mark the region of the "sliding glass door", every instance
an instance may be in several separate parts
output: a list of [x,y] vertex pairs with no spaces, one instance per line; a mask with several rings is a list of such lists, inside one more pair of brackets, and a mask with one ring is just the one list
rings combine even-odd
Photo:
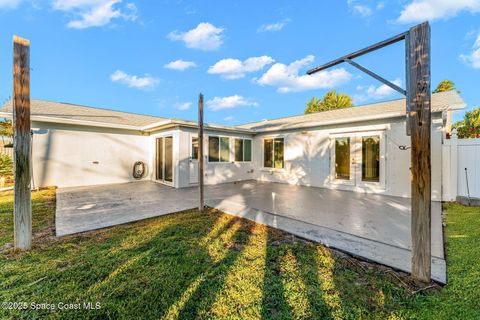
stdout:
[[169,184],[173,184],[173,136],[167,136],[165,137],[160,137],[156,139],[156,179],[165,183]]
[[355,186],[384,186],[384,148],[382,144],[384,132],[370,132],[368,133],[360,133],[340,135],[336,135],[332,137],[331,166],[331,181],[335,184]]

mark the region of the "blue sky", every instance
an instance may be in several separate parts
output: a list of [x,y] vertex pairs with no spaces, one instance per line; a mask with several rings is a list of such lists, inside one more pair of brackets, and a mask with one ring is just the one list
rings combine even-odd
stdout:
[[[196,103],[199,92],[203,92],[206,100],[205,122],[225,124],[237,124],[303,113],[306,102],[313,96],[321,96],[331,89],[350,94],[358,105],[400,97],[373,79],[344,64],[313,77],[303,75],[307,69],[399,33],[424,20],[430,20],[432,31],[432,87],[444,78],[453,80],[470,109],[480,105],[480,0],[411,0],[389,1],[359,0],[299,1],[184,1],[54,0],[50,1],[0,0],[0,77],[0,102],[11,96],[12,36],[16,34],[31,40],[31,98],[53,100],[166,117],[195,120],[197,112]],[[404,47],[401,43],[361,57],[358,61],[388,79],[404,87]]]

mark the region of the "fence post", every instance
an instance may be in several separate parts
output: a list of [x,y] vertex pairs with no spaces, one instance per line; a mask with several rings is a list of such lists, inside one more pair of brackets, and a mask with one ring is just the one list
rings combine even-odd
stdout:
[[450,140],[450,199],[453,199],[455,201],[458,194],[458,134],[457,129],[453,129],[451,133]]

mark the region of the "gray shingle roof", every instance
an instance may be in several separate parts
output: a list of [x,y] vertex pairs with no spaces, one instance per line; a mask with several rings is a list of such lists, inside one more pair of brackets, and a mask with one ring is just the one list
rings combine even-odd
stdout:
[[[359,121],[367,119],[379,119],[400,116],[404,116],[406,112],[405,99],[400,99],[343,109],[334,110],[323,112],[281,118],[246,124],[238,126],[239,128],[250,129],[256,131],[272,131],[306,127],[310,127],[341,123],[346,123]],[[456,109],[464,107],[465,103],[456,91],[449,91],[440,93],[432,94],[432,112],[440,112],[449,109]]]
[[[79,120],[93,122],[133,126],[140,127],[167,120],[169,120],[165,118],[117,111],[84,106],[66,103],[46,101],[44,100],[31,100],[31,116],[38,116],[74,120]],[[12,102],[10,99],[0,110],[0,112],[12,113]]]
[[[232,127],[209,125],[209,127],[256,132],[263,132],[303,128],[368,120],[405,116],[405,99],[400,99],[343,109],[334,110],[304,115],[293,116],[241,125]],[[170,123],[182,126],[188,124],[195,126],[196,122],[170,119],[160,117],[137,114],[64,103],[41,100],[31,100],[31,116],[50,118],[50,122],[55,119],[87,121],[92,125],[101,124],[130,126],[136,129],[170,120]],[[432,94],[432,112],[437,112],[462,108],[466,105],[459,94],[455,91]],[[12,102],[8,101],[1,109],[0,112],[12,113]]]

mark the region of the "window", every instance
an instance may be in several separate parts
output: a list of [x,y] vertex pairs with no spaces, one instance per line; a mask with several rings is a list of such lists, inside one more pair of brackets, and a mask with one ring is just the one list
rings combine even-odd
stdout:
[[380,136],[363,136],[362,139],[362,181],[375,182],[379,182],[380,180]]
[[196,160],[198,159],[199,149],[199,144],[198,137],[192,137],[191,142],[191,158],[192,160]]
[[244,142],[244,160],[245,162],[249,162],[252,161],[252,140],[248,139],[245,139]]
[[343,137],[341,138],[335,138],[335,179],[350,180],[350,137]]
[[209,140],[209,147],[208,145],[209,155],[209,162],[219,162],[219,137],[214,137],[210,136],[208,142]]
[[230,150],[229,137],[225,137],[209,136],[209,148],[208,146],[209,154],[209,162],[229,162],[230,158]]
[[284,138],[272,138],[268,139],[264,139],[264,167],[269,168],[284,168]]
[[249,139],[240,139],[236,138],[235,141],[235,161],[240,162],[250,162],[251,160],[251,151],[252,153],[251,146],[251,140]]

